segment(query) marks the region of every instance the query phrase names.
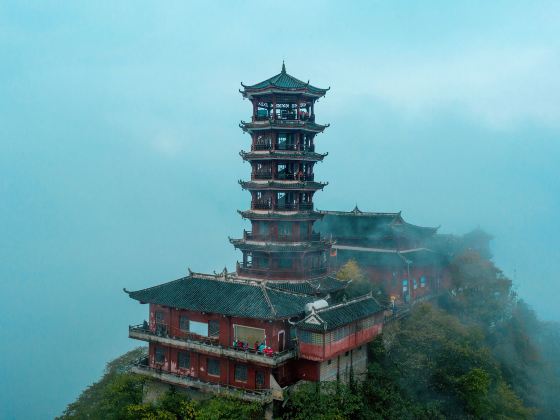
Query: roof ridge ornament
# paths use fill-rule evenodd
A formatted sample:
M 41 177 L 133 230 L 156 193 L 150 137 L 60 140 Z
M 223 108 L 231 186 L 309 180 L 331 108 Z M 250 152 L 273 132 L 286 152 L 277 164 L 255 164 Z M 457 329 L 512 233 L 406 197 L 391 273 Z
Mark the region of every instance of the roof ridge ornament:
M 286 69 L 284 60 L 283 59 L 282 66 L 281 74 L 286 74 Z

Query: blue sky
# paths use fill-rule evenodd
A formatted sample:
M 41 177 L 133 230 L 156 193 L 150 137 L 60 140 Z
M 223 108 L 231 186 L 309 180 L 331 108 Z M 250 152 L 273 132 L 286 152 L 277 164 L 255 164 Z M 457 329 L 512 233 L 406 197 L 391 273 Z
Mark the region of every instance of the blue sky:
M 198 272 L 233 268 L 238 256 L 226 239 L 240 234 L 245 224 L 234 210 L 247 207 L 249 196 L 241 191 L 236 180 L 248 177 L 249 168 L 237 155 L 249 142 L 237 125 L 250 114 L 250 105 L 239 96 L 239 82 L 254 83 L 278 73 L 284 59 L 289 73 L 332 91 L 316 105 L 318 120 L 332 125 L 318 140 L 318 148 L 330 154 L 315 173 L 330 184 L 316 199 L 318 208 L 348 210 L 357 203 L 364 211 L 402 211 L 408 222 L 441 227 L 441 232 L 462 233 L 479 226 L 494 234 L 495 261 L 515 280 L 519 293 L 546 319 L 560 320 L 556 302 L 560 287 L 554 279 L 559 270 L 560 154 L 560 3 L 553 1 L 397 1 L 280 3 L 276 2 L 213 2 L 211 6 L 185 2 L 0 2 L 0 262 L 0 288 L 3 304 L 0 326 L 8 339 L 0 341 L 0 418 L 51 418 L 101 374 L 105 362 L 134 346 L 127 337 L 127 325 L 144 320 L 146 308 L 126 298 L 121 288 L 136 289 L 182 276 L 189 267 Z

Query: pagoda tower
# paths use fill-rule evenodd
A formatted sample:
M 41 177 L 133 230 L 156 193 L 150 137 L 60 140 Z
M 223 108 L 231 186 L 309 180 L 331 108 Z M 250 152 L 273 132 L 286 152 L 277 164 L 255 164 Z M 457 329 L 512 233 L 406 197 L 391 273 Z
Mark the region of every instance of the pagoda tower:
M 326 156 L 315 151 L 315 137 L 328 126 L 315 123 L 315 102 L 330 90 L 315 87 L 288 74 L 284 64 L 280 73 L 256 85 L 244 85 L 240 93 L 252 103 L 252 117 L 250 122 L 241 121 L 240 127 L 252 137 L 250 151 L 240 151 L 241 157 L 251 165 L 251 180 L 239 181 L 242 188 L 251 194 L 250 209 L 239 212 L 243 218 L 250 220 L 252 231 L 244 231 L 242 239 L 230 239 L 231 243 L 242 252 L 243 258 L 237 265 L 237 277 L 256 280 L 308 281 L 325 277 L 328 271 L 328 259 L 331 243 L 313 230 L 314 222 L 323 216 L 314 209 L 313 199 L 315 192 L 324 188 L 328 184 L 315 181 L 314 165 Z

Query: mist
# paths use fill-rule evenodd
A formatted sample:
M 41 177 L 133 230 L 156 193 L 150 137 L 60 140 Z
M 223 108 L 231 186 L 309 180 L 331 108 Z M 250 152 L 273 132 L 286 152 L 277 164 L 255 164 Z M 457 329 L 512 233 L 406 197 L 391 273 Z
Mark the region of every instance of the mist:
M 0 6 L 0 259 L 0 290 L 3 302 L 0 378 L 0 418 L 52 418 L 102 373 L 105 363 L 136 345 L 127 338 L 127 325 L 141 322 L 147 309 L 128 298 L 121 288 L 136 290 L 186 275 L 187 267 L 199 272 L 234 268 L 238 255 L 226 238 L 239 236 L 246 225 L 235 210 L 248 208 L 250 198 L 236 182 L 249 176 L 249 167 L 237 154 L 250 143 L 237 124 L 250 116 L 250 104 L 238 94 L 239 82 L 256 83 L 280 72 L 283 59 L 290 74 L 331 90 L 316 106 L 317 122 L 332 125 L 316 139 L 317 151 L 330 153 L 316 168 L 316 179 L 330 184 L 313 199 L 320 210 L 351 210 L 357 203 L 362 211 L 401 211 L 406 221 L 423 226 L 441 226 L 439 232 L 461 234 L 479 226 L 493 235 L 494 262 L 513 280 L 520 294 L 544 320 L 560 320 L 557 302 L 560 286 L 554 279 L 560 267 L 557 239 L 560 234 L 560 175 L 558 167 L 560 123 L 560 5 L 556 2 L 422 2 L 357 2 L 350 6 L 337 2 L 307 2 L 290 8 L 263 1 L 203 5 L 179 2 L 40 3 L 4 2 Z

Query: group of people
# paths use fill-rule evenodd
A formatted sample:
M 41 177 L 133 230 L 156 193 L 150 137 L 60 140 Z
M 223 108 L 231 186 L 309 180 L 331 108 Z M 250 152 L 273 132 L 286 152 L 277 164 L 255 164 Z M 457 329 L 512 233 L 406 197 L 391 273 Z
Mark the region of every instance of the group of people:
M 247 351 L 252 350 L 257 353 L 262 354 L 266 356 L 272 357 L 274 352 L 271 347 L 267 346 L 265 342 L 261 342 L 255 341 L 253 348 L 250 348 L 249 343 L 246 341 L 239 340 L 236 338 L 233 343 L 233 347 L 238 350 Z

